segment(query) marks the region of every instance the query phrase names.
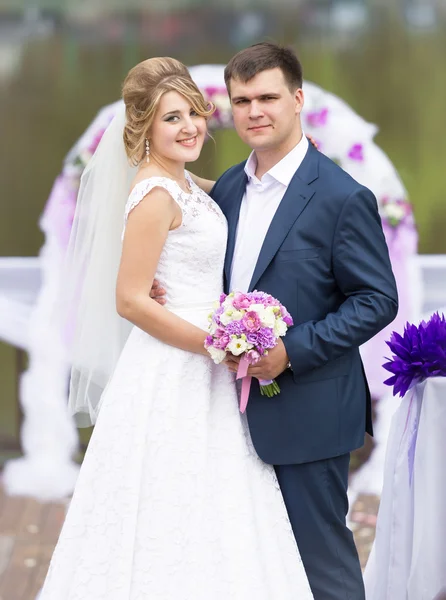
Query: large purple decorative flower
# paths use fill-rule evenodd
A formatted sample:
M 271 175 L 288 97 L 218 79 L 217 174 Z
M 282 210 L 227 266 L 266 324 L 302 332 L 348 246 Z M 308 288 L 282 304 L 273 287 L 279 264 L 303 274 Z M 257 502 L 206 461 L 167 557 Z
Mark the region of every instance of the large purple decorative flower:
M 387 343 L 395 356 L 382 366 L 394 375 L 383 383 L 393 387 L 393 395 L 399 394 L 402 398 L 409 388 L 429 377 L 446 376 L 446 323 L 445 316 L 435 313 L 428 322 L 422 321 L 418 326 L 407 323 L 403 335 L 393 332 L 390 339 Z

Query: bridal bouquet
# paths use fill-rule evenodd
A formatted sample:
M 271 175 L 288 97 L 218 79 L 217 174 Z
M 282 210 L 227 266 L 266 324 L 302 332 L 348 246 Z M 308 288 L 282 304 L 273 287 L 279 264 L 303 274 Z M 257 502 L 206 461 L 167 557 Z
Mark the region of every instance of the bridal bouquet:
M 221 363 L 228 353 L 241 357 L 237 374 L 237 379 L 243 378 L 240 411 L 245 411 L 248 400 L 251 378 L 246 375 L 249 365 L 255 364 L 264 356 L 268 354 L 268 350 L 276 346 L 279 338 L 285 335 L 288 328 L 293 325 L 292 317 L 276 298 L 262 292 L 254 291 L 249 293 L 232 292 L 228 295 L 222 294 L 219 300 L 215 304 L 215 311 L 209 315 L 209 334 L 206 339 L 205 346 L 215 363 Z M 279 393 L 280 389 L 275 380 L 259 380 L 261 394 L 271 397 Z

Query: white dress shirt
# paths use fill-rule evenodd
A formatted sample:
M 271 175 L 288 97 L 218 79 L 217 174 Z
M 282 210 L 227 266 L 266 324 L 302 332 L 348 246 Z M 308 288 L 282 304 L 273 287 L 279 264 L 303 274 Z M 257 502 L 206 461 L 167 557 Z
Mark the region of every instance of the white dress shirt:
M 248 177 L 248 181 L 241 205 L 236 235 L 235 247 L 231 269 L 230 291 L 236 290 L 243 292 L 247 292 L 253 275 L 260 251 L 271 222 L 292 178 L 306 155 L 308 148 L 308 140 L 304 134 L 300 141 L 290 152 L 259 179 L 255 175 L 257 164 L 255 152 L 253 151 L 246 162 L 245 171 Z

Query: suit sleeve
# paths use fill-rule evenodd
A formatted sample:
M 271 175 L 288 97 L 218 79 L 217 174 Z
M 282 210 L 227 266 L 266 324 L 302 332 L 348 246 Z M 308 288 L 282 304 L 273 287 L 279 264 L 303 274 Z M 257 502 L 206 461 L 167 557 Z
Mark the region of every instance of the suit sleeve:
M 375 197 L 368 188 L 360 187 L 345 200 L 335 228 L 332 252 L 333 261 L 332 268 L 337 285 L 346 298 L 336 312 L 329 313 L 323 320 L 307 322 L 292 328 L 283 339 L 292 367 L 295 380 L 301 375 L 341 356 L 353 348 L 358 347 L 375 335 L 396 317 L 398 306 L 397 290 Z

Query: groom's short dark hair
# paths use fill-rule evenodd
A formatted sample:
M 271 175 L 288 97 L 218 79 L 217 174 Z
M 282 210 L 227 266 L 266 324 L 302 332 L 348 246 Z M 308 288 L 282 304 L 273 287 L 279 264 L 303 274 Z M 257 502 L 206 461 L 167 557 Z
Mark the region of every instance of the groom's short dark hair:
M 245 83 L 251 80 L 259 73 L 263 71 L 276 68 L 280 68 L 284 76 L 286 82 L 291 91 L 301 88 L 303 76 L 301 63 L 292 49 L 283 47 L 271 42 L 262 42 L 251 46 L 237 53 L 229 62 L 224 71 L 225 84 L 230 95 L 230 79 L 237 79 Z

